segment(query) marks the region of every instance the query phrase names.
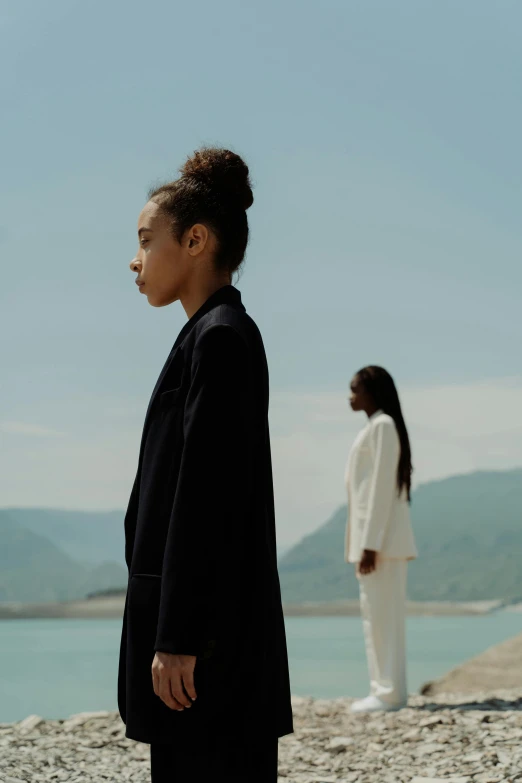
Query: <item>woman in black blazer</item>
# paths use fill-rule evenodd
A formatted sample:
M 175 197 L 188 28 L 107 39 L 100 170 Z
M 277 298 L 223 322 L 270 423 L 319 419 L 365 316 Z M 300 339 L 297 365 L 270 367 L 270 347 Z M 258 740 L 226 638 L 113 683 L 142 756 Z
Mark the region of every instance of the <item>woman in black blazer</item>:
M 118 684 L 119 708 L 129 738 L 150 744 L 153 783 L 219 780 L 268 782 L 277 780 L 277 739 L 293 731 L 285 634 L 277 566 L 268 415 L 268 370 L 261 336 L 230 280 L 243 260 L 248 239 L 247 210 L 253 202 L 248 169 L 240 157 L 224 149 L 202 149 L 187 161 L 178 180 L 152 191 L 138 221 L 139 249 L 131 264 L 140 290 L 156 308 L 180 300 L 189 319 L 178 337 L 154 389 L 145 420 L 137 472 L 125 519 L 126 551 L 129 578 L 122 636 Z

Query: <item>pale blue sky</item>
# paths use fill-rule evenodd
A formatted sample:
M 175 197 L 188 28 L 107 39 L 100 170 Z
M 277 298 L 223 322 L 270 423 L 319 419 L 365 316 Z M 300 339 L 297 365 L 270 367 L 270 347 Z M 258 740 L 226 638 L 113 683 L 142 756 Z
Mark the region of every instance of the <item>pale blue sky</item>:
M 127 265 L 135 250 L 135 221 L 151 184 L 172 177 L 187 154 L 204 142 L 230 146 L 247 158 L 256 186 L 248 258 L 239 287 L 264 336 L 271 369 L 276 482 L 281 538 L 289 541 L 318 524 L 342 499 L 342 460 L 361 421 L 341 408 L 350 375 L 362 364 L 381 362 L 394 373 L 408 403 L 420 480 L 477 467 L 506 467 L 522 463 L 522 418 L 505 420 L 499 394 L 519 399 L 522 326 L 521 306 L 522 58 L 522 5 L 516 0 L 415 0 L 214 2 L 21 0 L 0 11 L 0 75 L 2 116 L 0 234 L 2 280 L 0 505 L 51 505 L 81 508 L 124 507 L 132 481 L 143 414 L 157 374 L 185 318 L 179 305 L 161 311 L 150 308 L 136 290 Z M 488 440 L 450 455 L 449 438 L 473 438 L 480 423 L 493 438 L 515 426 L 496 451 Z M 475 404 L 478 424 L 455 433 Z M 335 407 L 333 430 L 312 434 Z

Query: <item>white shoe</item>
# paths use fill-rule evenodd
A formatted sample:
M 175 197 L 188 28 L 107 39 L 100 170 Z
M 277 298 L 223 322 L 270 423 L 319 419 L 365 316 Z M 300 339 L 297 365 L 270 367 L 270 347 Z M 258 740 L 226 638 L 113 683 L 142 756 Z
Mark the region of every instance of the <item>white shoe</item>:
M 369 696 L 366 698 L 353 702 L 351 706 L 351 712 L 356 713 L 360 713 L 380 711 L 385 711 L 387 712 L 399 710 L 406 705 L 403 704 L 397 705 L 388 704 L 375 696 Z

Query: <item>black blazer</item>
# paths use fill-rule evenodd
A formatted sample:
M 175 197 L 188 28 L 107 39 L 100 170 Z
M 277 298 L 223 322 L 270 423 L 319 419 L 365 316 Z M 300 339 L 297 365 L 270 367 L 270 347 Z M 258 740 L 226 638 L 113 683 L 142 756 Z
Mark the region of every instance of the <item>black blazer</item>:
M 278 737 L 293 731 L 285 632 L 277 567 L 273 493 L 268 418 L 268 372 L 262 339 L 256 325 L 246 313 L 239 292 L 229 285 L 216 292 L 185 325 L 176 341 L 154 389 L 145 420 L 137 473 L 125 519 L 126 555 L 129 577 L 122 634 L 118 683 L 118 702 L 127 737 L 144 742 L 182 741 L 185 734 L 206 730 L 225 734 L 258 731 Z M 153 693 L 151 667 L 155 650 L 197 656 L 195 679 L 198 698 L 191 708 L 182 712 L 172 711 Z

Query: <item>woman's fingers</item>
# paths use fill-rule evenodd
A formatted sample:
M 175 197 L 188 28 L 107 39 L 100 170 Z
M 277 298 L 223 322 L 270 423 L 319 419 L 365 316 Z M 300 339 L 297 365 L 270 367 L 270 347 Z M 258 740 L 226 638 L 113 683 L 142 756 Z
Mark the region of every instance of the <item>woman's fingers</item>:
M 182 676 L 184 689 L 185 691 L 192 701 L 196 700 L 197 696 L 194 681 L 194 668 L 193 664 L 183 668 Z
M 176 669 L 170 671 L 170 686 L 173 696 L 180 705 L 184 708 L 191 708 L 191 702 L 183 689 L 183 682 L 180 669 Z
M 159 677 L 157 672 L 155 668 L 153 666 L 151 670 L 153 685 L 153 689 L 156 696 L 159 696 Z
M 170 682 L 168 677 L 160 677 L 159 696 L 160 698 L 170 709 L 178 711 L 183 711 L 183 707 L 173 696 L 171 691 Z

